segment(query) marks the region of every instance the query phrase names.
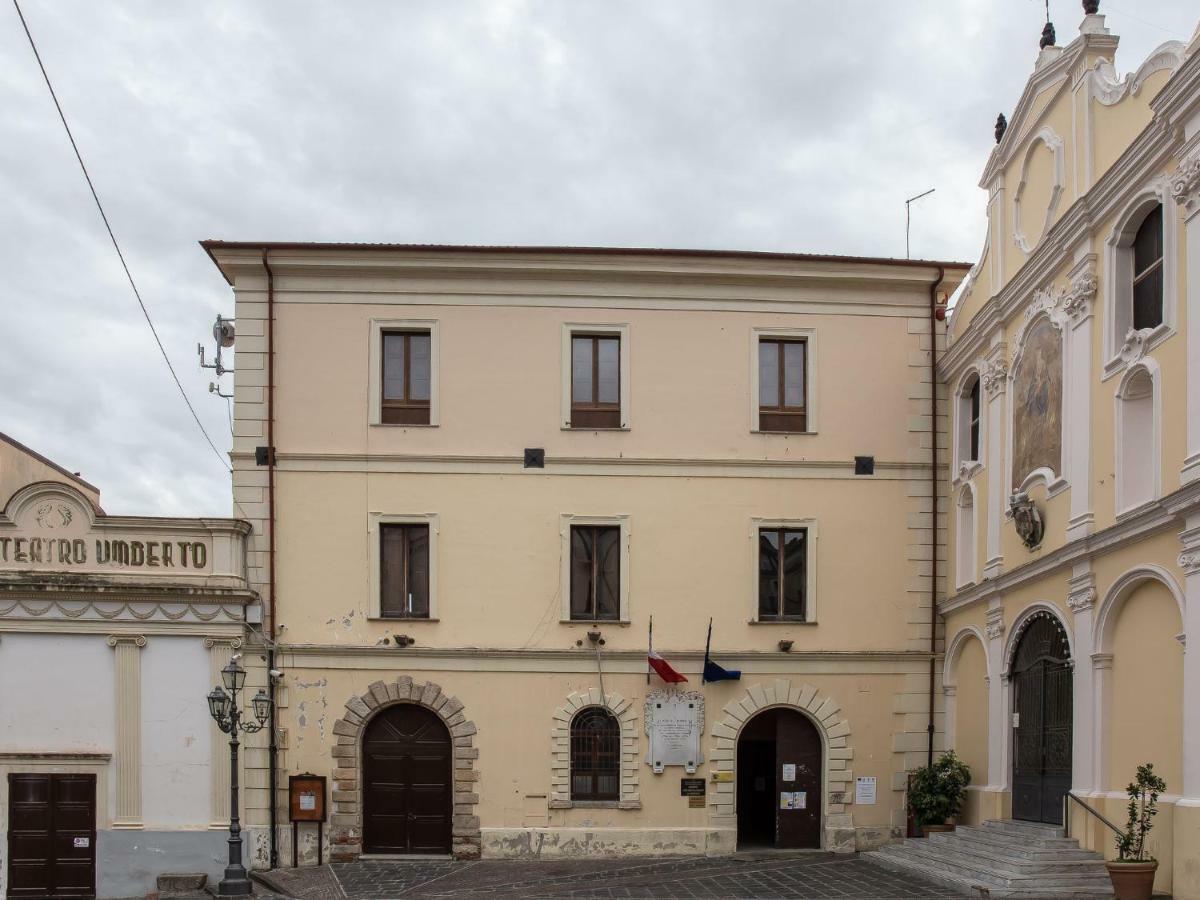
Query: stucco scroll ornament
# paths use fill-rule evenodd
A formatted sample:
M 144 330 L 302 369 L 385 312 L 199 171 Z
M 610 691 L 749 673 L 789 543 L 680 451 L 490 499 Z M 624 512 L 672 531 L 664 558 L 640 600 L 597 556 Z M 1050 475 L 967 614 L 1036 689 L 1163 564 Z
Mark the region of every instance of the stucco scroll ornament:
M 982 386 L 989 397 L 993 397 L 1003 389 L 1008 372 L 1008 363 L 1003 357 L 985 362 L 982 370 L 981 377 Z
M 1011 495 L 1009 503 L 1010 511 L 1018 534 L 1027 548 L 1033 549 L 1040 545 L 1044 532 L 1044 526 L 1041 514 L 1029 496 L 1027 492 L 1021 491 Z
M 73 512 L 69 506 L 47 502 L 39 506 L 36 510 L 36 522 L 41 528 L 52 529 L 69 525 L 73 517 Z
M 1188 574 L 1200 573 L 1200 549 L 1181 552 L 1178 558 L 1178 565 Z
M 1024 319 L 1026 323 L 1030 322 L 1038 315 L 1044 313 L 1055 328 L 1061 330 L 1066 320 L 1065 302 L 1068 292 L 1062 288 L 1048 287 L 1038 289 L 1024 312 Z
M 1081 612 L 1093 607 L 1097 596 L 1097 593 L 1094 587 L 1089 586 L 1073 592 L 1068 595 L 1067 599 L 1068 605 L 1073 612 Z
M 1069 318 L 1074 322 L 1080 321 L 1090 313 L 1093 302 L 1097 294 L 1098 282 L 1094 272 L 1089 269 L 1079 273 L 1073 278 L 1069 289 L 1062 298 L 1062 308 Z
M 1171 178 L 1171 190 L 1176 203 L 1184 206 L 1187 216 L 1200 210 L 1200 149 L 1197 149 L 1182 161 Z
M 1002 637 L 1005 631 L 1005 627 L 1003 619 L 1003 609 L 999 609 L 988 612 L 985 628 L 986 637 L 990 640 L 996 640 Z

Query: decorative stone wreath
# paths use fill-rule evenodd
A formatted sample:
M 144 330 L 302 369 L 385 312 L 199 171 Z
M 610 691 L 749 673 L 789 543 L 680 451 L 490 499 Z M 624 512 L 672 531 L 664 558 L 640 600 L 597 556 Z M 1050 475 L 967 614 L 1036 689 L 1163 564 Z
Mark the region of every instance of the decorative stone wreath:
M 440 686 L 431 682 L 414 682 L 410 676 L 400 676 L 390 683 L 378 681 L 371 684 L 367 692 L 346 702 L 343 717 L 335 722 L 333 731 L 338 743 L 331 749 L 334 760 L 330 840 L 332 861 L 354 861 L 362 854 L 362 811 L 361 758 L 362 734 L 369 721 L 381 710 L 403 703 L 420 705 L 437 713 L 449 730 L 452 739 L 454 770 L 452 834 L 452 852 L 455 859 L 479 859 L 481 851 L 480 821 L 477 813 L 479 772 L 475 766 L 479 751 L 472 745 L 477 726 L 465 717 L 461 701 L 444 693 Z

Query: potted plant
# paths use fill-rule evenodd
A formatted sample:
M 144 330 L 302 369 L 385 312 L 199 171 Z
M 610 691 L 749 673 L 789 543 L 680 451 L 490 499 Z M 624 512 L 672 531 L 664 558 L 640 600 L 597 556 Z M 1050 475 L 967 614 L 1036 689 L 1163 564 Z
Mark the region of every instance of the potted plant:
M 1150 900 L 1158 861 L 1147 854 L 1146 839 L 1153 826 L 1153 818 L 1157 813 L 1157 801 L 1166 788 L 1166 782 L 1154 773 L 1152 764 L 1148 763 L 1137 767 L 1135 780 L 1128 786 L 1128 818 L 1124 833 L 1117 840 L 1118 859 L 1106 863 L 1117 900 Z
M 955 818 L 959 815 L 965 801 L 967 787 L 971 778 L 970 768 L 952 752 L 948 751 L 931 765 L 922 767 L 910 775 L 908 795 L 909 810 L 922 834 L 927 835 L 934 832 L 953 830 Z

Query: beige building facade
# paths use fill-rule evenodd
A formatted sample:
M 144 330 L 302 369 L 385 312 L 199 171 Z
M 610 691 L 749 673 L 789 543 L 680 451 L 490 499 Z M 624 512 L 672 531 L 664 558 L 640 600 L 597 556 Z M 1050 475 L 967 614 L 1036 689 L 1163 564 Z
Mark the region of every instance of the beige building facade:
M 462 858 L 731 852 L 740 845 L 810 846 L 851 852 L 904 834 L 904 774 L 942 746 L 942 693 L 930 691 L 942 648 L 932 615 L 944 520 L 933 519 L 934 441 L 946 418 L 934 419 L 932 353 L 944 338 L 935 312 L 968 272 L 961 264 L 751 253 L 215 243 L 204 245 L 233 288 L 236 304 L 234 499 L 250 521 L 249 582 L 260 595 L 278 677 L 277 768 L 272 778 L 265 732 L 247 751 L 247 799 L 256 865 L 269 864 L 270 785 L 276 785 L 277 858 L 291 860 L 284 796 L 287 775 L 310 772 L 330 778 L 329 854 L 342 859 L 381 853 L 450 852 Z M 688 681 L 670 685 L 647 667 L 651 617 L 654 649 Z M 713 660 L 742 678 L 701 683 L 709 619 Z M 300 860 L 315 858 L 315 835 L 301 830 Z
M 1099 15 L 1088 15 L 1070 44 L 1045 48 L 983 172 L 989 219 L 987 243 L 957 302 L 939 371 L 949 389 L 952 418 L 948 597 L 937 606 L 945 621 L 947 644 L 943 685 L 946 738 L 975 772 L 968 820 L 1005 817 L 1062 823 L 1087 846 L 1115 856 L 1112 833 L 1083 803 L 1118 823 L 1125 822 L 1125 790 L 1139 764 L 1150 762 L 1168 784 L 1150 847 L 1160 862 L 1155 886 L 1178 897 L 1200 897 L 1200 573 L 1200 36 L 1165 43 L 1122 79 L 1113 64 L 1118 40 Z

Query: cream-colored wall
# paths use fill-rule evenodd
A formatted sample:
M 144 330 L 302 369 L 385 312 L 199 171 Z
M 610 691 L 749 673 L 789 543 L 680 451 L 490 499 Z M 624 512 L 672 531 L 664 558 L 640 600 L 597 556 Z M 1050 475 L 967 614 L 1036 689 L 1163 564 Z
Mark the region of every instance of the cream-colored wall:
M 0 511 L 17 490 L 30 484 L 43 481 L 66 484 L 84 494 L 95 508 L 99 508 L 100 498 L 99 490 L 83 481 L 65 474 L 47 461 L 0 436 Z
M 1168 793 L 1178 794 L 1181 788 L 1183 648 L 1176 637 L 1182 629 L 1179 606 L 1161 582 L 1144 582 L 1133 590 L 1124 602 L 1117 618 L 1111 644 L 1113 657 L 1108 790 L 1121 791 L 1133 780 L 1137 766 L 1149 762 L 1166 782 Z
M 644 731 L 643 702 L 649 688 L 644 674 L 605 672 L 604 690 L 634 701 L 641 809 L 590 808 L 548 809 L 535 796 L 550 794 L 553 715 L 571 693 L 598 687 L 596 672 L 525 673 L 502 670 L 494 661 L 483 670 L 472 670 L 468 664 L 430 671 L 408 665 L 398 650 L 395 671 L 321 667 L 310 671 L 299 654 L 281 658 L 290 673 L 289 708 L 283 713 L 290 732 L 286 766 L 293 772 L 329 773 L 334 762 L 331 753 L 338 740 L 331 729 L 348 699 L 365 693 L 372 680 L 392 678 L 401 671 L 419 681 L 432 681 L 464 703 L 463 714 L 479 728 L 473 742 L 478 751 L 478 813 L 484 828 L 535 826 L 546 816 L 551 827 L 636 828 L 709 828 L 711 809 L 692 809 L 680 794 L 681 767 L 670 767 L 657 776 L 642 762 L 649 746 Z M 706 685 L 706 720 L 701 749 L 706 759 L 694 775 L 709 780 L 712 746 L 711 727 L 721 716 L 721 710 L 755 685 L 770 684 L 776 676 L 809 683 L 841 705 L 841 714 L 853 725 L 854 775 L 875 775 L 879 780 L 878 803 L 853 807 L 855 827 L 881 827 L 889 825 L 903 795 L 886 789 L 894 767 L 889 749 L 892 727 L 892 699 L 899 688 L 896 674 L 798 674 L 794 668 L 771 670 L 765 666 L 761 672 L 745 675 L 742 681 Z M 697 677 L 684 688 L 700 689 Z M 714 795 L 719 786 L 710 782 L 708 791 Z
M 523 447 L 545 447 L 548 459 L 587 458 L 843 460 L 871 452 L 881 461 L 906 461 L 909 447 L 908 416 L 914 414 L 905 377 L 909 356 L 920 349 L 904 315 L 826 316 L 783 304 L 780 313 L 626 308 L 614 297 L 611 309 L 531 308 L 498 298 L 495 306 L 306 303 L 280 302 L 277 308 L 277 445 L 289 453 L 347 453 L 487 456 L 520 454 Z M 436 319 L 440 335 L 440 424 L 436 427 L 370 426 L 368 414 L 370 319 Z M 562 330 L 564 323 L 628 324 L 631 373 L 630 431 L 564 431 L 560 415 Z M 753 434 L 750 410 L 752 329 L 768 327 L 815 329 L 816 370 L 814 376 L 818 435 Z M 860 357 L 863 345 L 873 347 L 870 360 Z
M 957 754 L 971 769 L 971 785 L 986 785 L 988 781 L 987 690 L 986 678 L 987 672 L 986 650 L 978 639 L 969 639 L 962 649 L 955 675 L 957 684 L 955 749 Z
M 288 643 L 373 644 L 389 633 L 408 633 L 423 646 L 535 648 L 571 646 L 588 626 L 562 622 L 560 530 L 563 514 L 630 516 L 630 626 L 602 625 L 610 649 L 644 648 L 649 615 L 654 614 L 657 648 L 702 648 L 708 615 L 713 617 L 716 647 L 769 649 L 784 637 L 795 641 L 795 650 L 905 648 L 912 615 L 903 585 L 908 543 L 905 481 L 599 475 L 567 476 L 533 470 L 508 474 L 374 474 L 282 471 L 278 478 L 280 620 Z M 368 513 L 438 515 L 439 622 L 369 620 Z M 753 517 L 816 520 L 816 624 L 755 625 L 757 594 Z

